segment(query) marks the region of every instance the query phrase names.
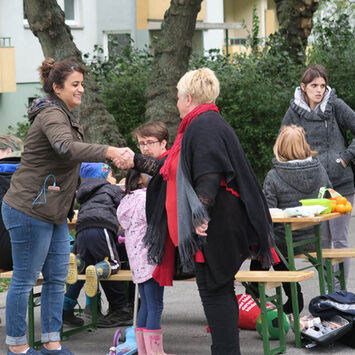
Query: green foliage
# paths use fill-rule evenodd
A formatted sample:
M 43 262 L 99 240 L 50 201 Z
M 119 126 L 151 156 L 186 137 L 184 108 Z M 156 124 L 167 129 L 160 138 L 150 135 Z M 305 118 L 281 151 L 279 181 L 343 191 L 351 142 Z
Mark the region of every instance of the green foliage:
M 278 33 L 270 36 L 261 50 L 257 43 L 259 21 L 254 13 L 253 27 L 249 43 L 251 53 L 225 57 L 217 50 L 211 50 L 205 55 L 193 54 L 190 61 L 189 70 L 206 66 L 214 70 L 220 81 L 220 94 L 217 100 L 217 104 L 223 116 L 235 130 L 253 168 L 261 183 L 270 168 L 273 155 L 272 149 L 282 120 L 287 110 L 295 89 L 299 84 L 302 74 L 306 67 L 306 63 L 297 63 L 290 56 L 287 43 L 283 36 Z M 144 116 L 146 103 L 145 92 L 148 78 L 152 69 L 152 58 L 148 50 L 139 51 L 128 47 L 121 54 L 106 61 L 100 59 L 103 51 L 97 47 L 97 54 L 91 62 L 91 69 L 95 76 L 108 109 L 114 115 L 121 133 L 132 148 L 136 149 L 130 132 L 145 120 Z M 354 30 L 350 27 L 347 15 L 337 9 L 330 21 L 325 20 L 314 27 L 313 35 L 316 40 L 306 59 L 307 63 L 319 63 L 325 66 L 329 75 L 329 84 L 337 90 L 338 95 L 352 107 L 355 107 L 355 75 L 354 56 L 355 50 Z
M 314 40 L 308 56 L 309 62 L 323 65 L 327 70 L 330 86 L 335 88 L 338 96 L 344 100 L 348 105 L 355 109 L 355 68 L 354 64 L 355 60 L 355 28 L 351 26 L 348 15 L 342 12 L 340 14 L 337 7 L 332 14 L 331 12 L 328 16 L 317 22 L 314 28 Z
M 257 53 L 258 52 L 259 42 L 259 37 L 258 39 L 259 33 L 259 27 L 260 23 L 259 18 L 257 15 L 257 7 L 256 3 L 254 3 L 253 8 L 252 27 L 252 34 L 250 39 L 250 43 L 251 49 L 253 53 Z
M 30 123 L 27 121 L 23 122 L 17 122 L 16 127 L 11 126 L 8 126 L 8 134 L 11 134 L 19 138 L 24 142 L 27 135 L 27 133 L 30 127 Z M 27 116 L 28 115 L 24 116 L 27 117 Z

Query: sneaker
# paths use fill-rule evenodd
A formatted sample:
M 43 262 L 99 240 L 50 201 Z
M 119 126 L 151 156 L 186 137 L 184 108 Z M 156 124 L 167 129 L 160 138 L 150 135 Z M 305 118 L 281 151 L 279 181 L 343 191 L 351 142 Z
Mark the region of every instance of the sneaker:
M 72 253 L 70 253 L 69 262 L 69 266 L 68 273 L 66 281 L 69 284 L 74 284 L 76 283 L 78 279 L 78 275 L 77 264 L 76 255 Z
M 291 296 L 283 306 L 283 310 L 285 314 L 289 314 L 293 313 L 292 301 Z M 297 294 L 298 299 L 299 313 L 301 313 L 304 307 L 304 300 L 303 295 L 301 292 Z
M 78 317 L 75 315 L 73 310 L 63 310 L 63 322 L 64 324 L 76 327 L 79 327 L 83 325 L 84 324 L 84 320 L 82 318 Z
M 111 328 L 115 327 L 132 325 L 133 321 L 132 314 L 128 307 L 122 307 L 122 308 L 110 311 L 109 312 L 102 320 L 98 320 L 97 324 L 98 328 Z
M 19 353 L 14 353 L 8 349 L 7 355 L 42 355 L 42 353 L 37 351 L 34 349 L 30 347 L 26 353 L 22 353 L 18 354 Z
M 60 350 L 47 350 L 43 345 L 39 354 L 44 355 L 76 355 L 73 352 L 69 351 L 66 347 L 62 345 Z

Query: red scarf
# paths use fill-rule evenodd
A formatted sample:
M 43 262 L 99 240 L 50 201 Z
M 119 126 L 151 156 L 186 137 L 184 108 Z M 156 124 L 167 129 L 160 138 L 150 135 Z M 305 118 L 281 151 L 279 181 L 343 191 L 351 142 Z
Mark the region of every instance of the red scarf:
M 179 154 L 181 145 L 182 138 L 185 131 L 191 122 L 198 116 L 203 113 L 207 111 L 215 111 L 219 113 L 218 107 L 213 103 L 206 104 L 202 104 L 196 107 L 183 118 L 180 124 L 176 138 L 174 143 L 170 150 L 168 157 L 164 163 L 159 173 L 163 176 L 164 180 L 168 180 L 170 167 L 174 157 Z M 178 159 L 175 161 L 178 162 Z

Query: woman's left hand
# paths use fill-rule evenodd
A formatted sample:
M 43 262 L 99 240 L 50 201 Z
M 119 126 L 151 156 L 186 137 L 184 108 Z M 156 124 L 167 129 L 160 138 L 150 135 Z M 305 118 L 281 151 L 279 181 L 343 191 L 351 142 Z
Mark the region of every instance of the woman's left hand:
M 208 228 L 208 221 L 206 220 L 204 220 L 204 223 L 197 227 L 195 227 L 195 233 L 198 235 L 203 236 L 207 236 L 207 232 L 206 232 Z
M 344 168 L 348 167 L 347 166 L 347 165 L 343 159 L 341 158 L 340 157 L 340 161 Z

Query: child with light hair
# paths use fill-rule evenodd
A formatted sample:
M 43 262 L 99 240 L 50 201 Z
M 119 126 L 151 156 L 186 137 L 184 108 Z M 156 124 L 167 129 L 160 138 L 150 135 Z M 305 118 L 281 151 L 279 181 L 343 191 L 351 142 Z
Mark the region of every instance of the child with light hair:
M 264 192 L 269 208 L 275 208 L 284 209 L 301 205 L 300 199 L 317 198 L 320 187 L 325 186 L 331 186 L 328 176 L 325 169 L 316 157 L 317 152 L 311 150 L 310 146 L 306 140 L 304 128 L 294 125 L 282 127 L 277 138 L 273 149 L 275 157 L 272 161 L 273 167 L 268 173 L 264 181 Z M 277 246 L 283 255 L 287 255 L 286 240 L 284 236 L 284 227 L 280 224 L 274 224 L 275 240 Z M 309 227 L 293 232 L 293 241 L 296 242 L 313 237 L 313 228 Z M 289 284 L 285 283 L 283 286 L 285 293 L 288 299 L 284 306 L 284 312 L 287 314 L 292 313 L 291 289 Z M 300 312 L 304 304 L 301 290 L 301 286 L 297 282 L 298 300 Z M 288 270 L 285 264 L 281 261 L 280 263 L 273 266 L 275 270 L 284 271 Z M 261 269 L 256 260 L 251 261 L 251 270 Z M 314 251 L 314 245 L 307 244 L 301 247 L 309 251 Z

